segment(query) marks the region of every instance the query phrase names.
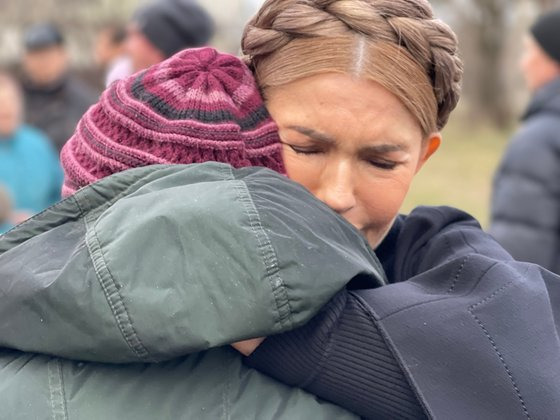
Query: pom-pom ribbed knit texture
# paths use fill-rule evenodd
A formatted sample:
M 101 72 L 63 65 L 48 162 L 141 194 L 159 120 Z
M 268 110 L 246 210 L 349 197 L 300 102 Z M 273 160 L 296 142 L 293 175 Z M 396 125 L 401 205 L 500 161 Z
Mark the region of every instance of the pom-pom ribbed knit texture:
M 75 133 L 62 150 L 61 159 L 65 174 L 63 196 L 70 195 L 78 189 L 108 175 L 131 168 L 155 164 L 184 164 L 214 161 L 228 163 L 235 167 L 262 166 L 284 173 L 280 143 L 276 125 L 269 116 L 250 70 L 237 58 L 209 48 L 183 50 L 169 59 L 126 79 L 114 82 L 101 96 L 99 102 L 90 108 L 80 121 Z

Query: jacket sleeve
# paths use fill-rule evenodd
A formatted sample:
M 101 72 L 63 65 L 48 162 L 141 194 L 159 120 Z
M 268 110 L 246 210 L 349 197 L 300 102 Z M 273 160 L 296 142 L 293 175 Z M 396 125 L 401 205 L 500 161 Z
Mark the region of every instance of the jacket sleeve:
M 311 322 L 296 330 L 267 338 L 246 361 L 248 365 L 291 386 L 299 387 L 325 400 L 330 401 L 365 418 L 378 418 L 421 419 L 426 418 L 424 411 L 405 375 L 403 369 L 394 355 L 367 306 L 359 296 L 345 290 L 340 292 Z
M 249 365 L 291 385 L 298 386 L 367 418 L 421 418 L 427 413 L 438 418 L 457 418 L 457 407 L 465 418 L 488 415 L 493 410 L 499 418 L 507 406 L 516 407 L 512 419 L 524 414 L 522 401 L 529 398 L 526 393 L 539 400 L 545 413 L 555 404 L 554 392 L 558 392 L 558 374 L 551 380 L 546 375 L 551 366 L 560 367 L 557 319 L 558 309 L 551 313 L 551 304 L 560 292 L 558 278 L 516 262 L 468 216 L 461 212 L 445 208 L 420 208 L 407 218 L 399 236 L 395 260 L 395 283 L 378 289 L 340 292 L 311 323 L 300 329 L 267 339 L 246 361 Z M 531 335 L 527 322 L 521 322 L 516 333 L 505 332 L 495 337 L 477 311 L 512 285 L 516 286 L 528 300 L 534 296 L 530 288 L 540 288 L 542 313 L 523 313 L 529 320 L 542 322 L 542 330 L 530 350 L 544 359 L 541 363 L 529 363 L 533 369 L 531 380 L 542 389 L 549 385 L 556 390 L 534 397 L 529 385 L 517 394 L 518 382 L 511 383 L 509 376 L 526 370 L 526 361 L 518 354 L 528 350 L 506 352 L 498 346 L 522 348 Z M 491 317 L 503 310 L 507 319 L 511 311 L 522 312 L 526 307 L 517 307 L 510 301 L 502 301 Z M 480 383 L 486 369 L 491 376 L 494 368 L 497 379 L 488 385 L 486 395 Z M 511 363 L 503 366 L 499 358 Z M 496 315 L 498 326 L 504 322 Z
M 555 272 L 560 272 L 560 264 L 557 260 L 560 249 L 559 239 L 560 233 L 560 150 L 560 144 L 557 139 L 560 126 L 553 116 L 541 116 L 529 121 L 511 141 L 495 176 L 492 203 L 490 232 L 502 246 L 518 260 L 535 263 Z

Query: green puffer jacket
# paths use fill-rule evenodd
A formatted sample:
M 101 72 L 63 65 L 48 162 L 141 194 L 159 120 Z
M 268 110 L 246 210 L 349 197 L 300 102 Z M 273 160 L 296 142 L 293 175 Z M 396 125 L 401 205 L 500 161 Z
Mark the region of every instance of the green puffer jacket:
M 356 417 L 297 389 L 289 388 L 241 365 L 241 356 L 227 345 L 246 338 L 275 334 L 305 324 L 347 281 L 373 286 L 385 283 L 381 266 L 361 235 L 303 188 L 264 168 L 235 169 L 223 164 L 209 163 L 198 165 L 157 166 L 135 169 L 115 175 L 88 187 L 0 237 L 0 419 L 27 419 L 347 419 Z

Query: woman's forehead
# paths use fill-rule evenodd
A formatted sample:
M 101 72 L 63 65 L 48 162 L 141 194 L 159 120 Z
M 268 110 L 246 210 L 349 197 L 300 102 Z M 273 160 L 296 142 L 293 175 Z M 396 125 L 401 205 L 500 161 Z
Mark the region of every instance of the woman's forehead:
M 343 74 L 322 74 L 270 89 L 267 93 L 267 104 L 272 115 L 281 128 L 300 127 L 300 131 L 311 130 L 316 134 L 335 139 L 349 135 L 374 139 L 382 135 L 389 139 L 412 138 L 422 137 L 420 126 L 414 117 L 400 101 L 397 97 L 377 83 Z

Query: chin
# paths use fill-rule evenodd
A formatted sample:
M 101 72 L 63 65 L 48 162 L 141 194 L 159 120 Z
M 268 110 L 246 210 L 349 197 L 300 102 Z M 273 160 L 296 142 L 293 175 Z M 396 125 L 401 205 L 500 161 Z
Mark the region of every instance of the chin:
M 381 244 L 388 234 L 391 229 L 396 218 L 396 216 L 390 223 L 383 227 L 379 227 L 376 229 L 371 228 L 362 230 L 362 233 L 368 242 L 371 248 L 374 250 Z

